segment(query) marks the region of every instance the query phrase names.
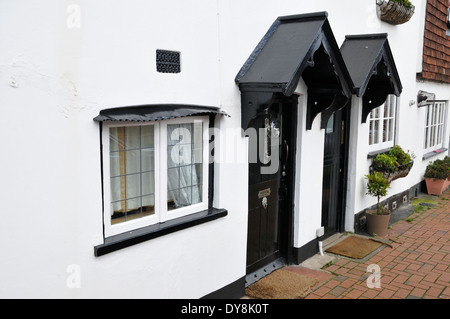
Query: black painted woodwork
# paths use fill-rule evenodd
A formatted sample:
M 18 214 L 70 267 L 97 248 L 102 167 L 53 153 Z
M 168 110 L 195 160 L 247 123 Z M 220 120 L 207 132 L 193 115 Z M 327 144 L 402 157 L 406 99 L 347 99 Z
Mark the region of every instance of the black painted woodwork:
M 249 162 L 249 195 L 248 218 L 247 261 L 247 273 L 250 273 L 267 264 L 281 257 L 288 259 L 291 245 L 292 213 L 293 200 L 292 195 L 294 171 L 294 161 L 296 134 L 296 127 L 295 122 L 297 106 L 297 99 L 279 96 L 274 98 L 266 111 L 256 116 L 251 122 L 251 127 L 257 129 L 265 127 L 266 119 L 271 123 L 276 122 L 280 128 L 280 137 L 275 145 L 271 145 L 272 151 L 275 146 L 278 150 L 278 157 L 271 157 L 270 162 L 265 164 L 263 160 L 259 155 L 256 162 Z M 264 135 L 258 134 L 255 140 L 248 141 L 255 147 L 249 150 L 263 155 L 262 151 Z M 274 160 L 279 162 L 278 168 L 274 174 L 261 174 L 261 168 L 272 165 Z M 261 196 L 262 192 L 270 190 L 270 196 Z M 263 206 L 263 197 L 267 197 L 267 206 Z
M 402 89 L 402 85 L 400 79 L 388 41 L 388 36 L 385 32 L 379 34 L 375 34 L 347 36 L 341 47 L 341 51 L 354 85 L 353 89 L 358 97 L 363 97 L 363 109 L 361 122 L 365 123 L 371 110 L 383 104 L 389 94 L 401 95 Z

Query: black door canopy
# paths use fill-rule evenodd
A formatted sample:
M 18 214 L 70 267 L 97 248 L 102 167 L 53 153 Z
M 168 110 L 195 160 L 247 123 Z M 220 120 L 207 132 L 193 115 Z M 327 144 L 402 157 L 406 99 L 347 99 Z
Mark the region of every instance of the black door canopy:
M 367 116 L 371 110 L 379 106 L 385 102 L 388 94 L 400 95 L 402 90 L 402 85 L 400 79 L 388 41 L 388 35 L 385 33 L 377 34 L 359 35 L 347 36 L 340 49 L 353 83 L 353 89 L 356 95 L 363 98 L 363 106 L 362 123 L 366 122 Z
M 328 21 L 326 12 L 278 17 L 269 29 L 240 70 L 235 79 L 242 93 L 254 91 L 280 93 L 289 96 L 293 94 L 302 76 L 308 90 L 308 103 L 307 128 L 310 129 L 313 120 L 317 114 L 322 113 L 322 129 L 326 124 L 329 116 L 335 111 L 345 106 L 351 97 L 353 84 Z M 252 113 L 246 105 L 242 110 L 243 116 L 245 122 L 249 116 L 244 116 L 246 111 Z M 243 128 L 248 123 L 242 122 Z
M 350 78 L 328 21 L 326 12 L 278 17 L 269 29 L 240 70 L 235 80 L 242 90 L 246 87 L 252 87 L 265 88 L 274 92 L 281 92 L 288 96 L 293 93 L 304 70 L 309 66 L 315 66 L 314 54 L 322 45 L 330 59 L 337 77 L 340 77 L 340 87 L 346 94 L 350 93 L 351 87 Z M 328 73 L 321 76 L 330 76 Z

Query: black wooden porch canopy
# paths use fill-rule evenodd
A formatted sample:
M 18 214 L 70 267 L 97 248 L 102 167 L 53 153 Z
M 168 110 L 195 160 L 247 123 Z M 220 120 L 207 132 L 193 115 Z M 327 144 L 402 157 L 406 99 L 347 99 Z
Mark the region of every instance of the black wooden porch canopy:
M 278 17 L 269 29 L 242 67 L 235 79 L 240 88 L 241 92 L 265 92 L 280 93 L 290 97 L 294 92 L 302 77 L 308 89 L 307 129 L 310 129 L 313 121 L 317 114 L 322 113 L 322 129 L 326 126 L 328 119 L 334 111 L 344 107 L 351 97 L 353 85 L 328 21 L 326 12 Z M 242 126 L 245 127 L 251 117 L 256 114 L 259 110 L 252 110 L 251 104 L 255 108 L 254 103 L 242 103 Z
M 399 96 L 402 90 L 402 86 L 388 41 L 386 33 L 377 34 L 359 35 L 347 36 L 340 49 L 353 83 L 353 90 L 358 97 L 363 97 L 363 106 L 362 121 L 364 124 L 370 111 L 384 103 L 389 93 Z
M 141 122 L 156 121 L 189 116 L 202 115 L 214 115 L 216 114 L 229 115 L 217 107 L 209 106 L 174 104 L 151 104 L 149 105 L 143 105 L 109 108 L 100 111 L 99 115 L 94 118 L 94 120 L 99 122 L 108 121 L 122 121 Z

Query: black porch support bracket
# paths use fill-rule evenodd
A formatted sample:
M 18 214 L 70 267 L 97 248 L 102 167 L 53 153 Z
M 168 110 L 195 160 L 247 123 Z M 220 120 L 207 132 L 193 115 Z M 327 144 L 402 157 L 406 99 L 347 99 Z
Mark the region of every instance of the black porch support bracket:
M 322 112 L 321 125 L 321 129 L 326 128 L 327 123 L 332 114 L 346 106 L 350 98 L 346 96 L 343 92 L 335 90 L 311 89 L 308 92 L 307 106 L 306 127 L 307 130 L 311 130 L 313 121 L 318 114 Z
M 365 93 L 362 99 L 362 114 L 361 123 L 367 123 L 367 118 L 370 112 L 374 109 L 382 105 L 386 100 L 388 96 L 391 92 L 390 92 L 389 88 L 380 88 L 371 90 L 371 88 L 368 88 Z
M 337 93 L 339 94 L 336 94 L 332 104 L 331 106 L 322 112 L 321 123 L 321 129 L 325 129 L 327 125 L 329 119 L 332 115 L 335 112 L 340 110 L 346 106 L 350 100 L 351 99 L 341 93 Z

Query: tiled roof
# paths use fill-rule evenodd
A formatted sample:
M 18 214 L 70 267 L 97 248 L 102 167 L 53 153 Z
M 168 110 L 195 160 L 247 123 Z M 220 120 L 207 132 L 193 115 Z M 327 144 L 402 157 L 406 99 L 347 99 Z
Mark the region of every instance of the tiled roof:
M 447 21 L 449 1 L 447 0 L 428 0 L 425 25 L 424 36 L 423 64 L 421 78 L 427 80 L 432 80 L 446 83 L 450 83 L 450 36 L 446 35 L 447 27 Z

